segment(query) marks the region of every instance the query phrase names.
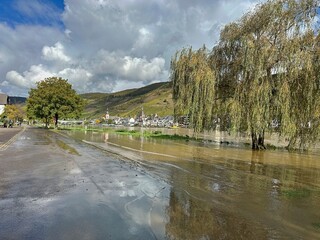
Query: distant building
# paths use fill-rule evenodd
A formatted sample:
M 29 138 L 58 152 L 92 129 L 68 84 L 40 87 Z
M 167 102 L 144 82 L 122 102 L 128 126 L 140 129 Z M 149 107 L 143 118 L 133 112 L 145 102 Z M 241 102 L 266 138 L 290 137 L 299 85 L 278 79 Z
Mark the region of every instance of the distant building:
M 148 125 L 147 118 L 147 117 L 144 112 L 143 105 L 141 108 L 141 111 L 138 112 L 137 117 L 137 124 L 140 126 L 146 126 Z
M 135 124 L 136 123 L 134 118 L 130 118 L 129 121 L 129 126 L 134 126 Z
M 4 111 L 5 106 L 9 103 L 9 99 L 8 95 L 1 93 L 0 94 L 0 116 Z
M 110 116 L 108 110 L 107 111 L 105 117 L 106 120 L 109 120 L 110 118 Z

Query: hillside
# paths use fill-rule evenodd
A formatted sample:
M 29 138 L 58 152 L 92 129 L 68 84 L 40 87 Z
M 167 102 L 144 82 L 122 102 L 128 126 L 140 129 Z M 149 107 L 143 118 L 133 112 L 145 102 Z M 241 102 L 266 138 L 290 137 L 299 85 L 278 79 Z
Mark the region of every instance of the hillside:
M 140 112 L 142 106 L 146 115 L 157 114 L 160 116 L 173 115 L 173 110 L 172 91 L 171 86 L 169 82 L 162 82 L 149 85 L 141 88 L 135 89 L 131 89 L 118 92 L 114 93 L 90 93 L 82 94 L 81 97 L 87 101 L 87 104 L 84 111 L 84 118 L 98 118 L 104 116 L 107 110 L 108 110 L 111 116 L 134 116 Z
M 20 104 L 24 105 L 26 101 L 27 98 L 23 97 L 11 96 L 9 96 L 9 103 L 12 104 Z

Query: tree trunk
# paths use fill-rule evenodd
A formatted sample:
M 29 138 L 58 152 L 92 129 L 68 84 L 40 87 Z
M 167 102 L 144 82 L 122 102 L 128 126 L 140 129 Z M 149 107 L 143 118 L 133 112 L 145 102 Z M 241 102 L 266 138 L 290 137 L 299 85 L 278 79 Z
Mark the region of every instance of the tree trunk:
M 287 148 L 289 150 L 293 150 L 297 148 L 296 145 L 297 147 L 297 140 L 298 136 L 297 138 L 298 134 L 296 132 L 295 135 L 289 139 L 289 142 Z
M 55 128 L 59 127 L 58 126 L 58 113 L 56 113 L 55 116 Z
M 45 118 L 45 127 L 48 128 L 49 126 L 49 119 L 47 118 Z
M 252 144 L 252 149 L 255 150 L 262 150 L 266 149 L 265 145 L 264 144 L 264 129 L 262 132 L 258 133 L 254 131 L 251 132 Z
M 258 145 L 257 144 L 257 140 L 256 133 L 252 132 L 251 133 L 252 147 L 253 151 L 255 148 L 256 150 Z

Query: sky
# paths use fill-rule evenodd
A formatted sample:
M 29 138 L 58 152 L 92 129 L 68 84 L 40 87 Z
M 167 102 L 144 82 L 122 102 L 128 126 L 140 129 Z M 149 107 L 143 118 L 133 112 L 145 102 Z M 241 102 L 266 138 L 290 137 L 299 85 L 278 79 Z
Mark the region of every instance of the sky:
M 49 77 L 61 77 L 68 80 L 73 87 L 78 93 L 99 92 L 115 92 L 126 89 L 142 87 L 151 83 L 169 81 L 170 61 L 174 53 L 181 48 L 191 46 L 195 49 L 205 45 L 210 49 L 218 42 L 220 31 L 225 24 L 238 19 L 246 12 L 254 7 L 260 1 L 256 0 L 0 0 L 0 91 L 11 96 L 22 96 L 27 97 L 29 89 L 35 87 L 35 83 Z

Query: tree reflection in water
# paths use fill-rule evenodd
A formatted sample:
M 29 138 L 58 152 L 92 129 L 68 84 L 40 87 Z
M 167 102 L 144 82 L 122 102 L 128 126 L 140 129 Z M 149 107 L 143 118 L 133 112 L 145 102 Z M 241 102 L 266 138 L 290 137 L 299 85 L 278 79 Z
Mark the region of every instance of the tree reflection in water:
M 185 142 L 151 139 L 130 138 L 109 133 L 108 142 L 114 144 L 137 150 L 135 157 L 141 161 L 149 174 L 167 182 L 171 187 L 165 198 L 160 199 L 164 204 L 165 211 L 156 212 L 161 217 L 165 218 L 165 232 L 157 234 L 161 238 L 165 236 L 169 239 L 297 239 L 320 239 L 320 210 L 319 206 L 320 196 L 320 168 L 319 153 L 311 154 L 290 153 L 285 151 L 253 151 L 243 148 L 218 147 L 201 143 Z M 109 147 L 105 143 L 105 138 L 93 133 L 89 135 L 76 137 L 104 143 L 103 147 Z M 129 156 L 134 156 L 132 151 Z
M 257 224 L 235 215 L 228 211 L 219 209 L 219 207 L 212 203 L 205 200 L 194 198 L 184 191 L 177 191 L 173 188 L 171 190 L 169 204 L 166 210 L 168 219 L 166 226 L 166 238 L 169 239 L 243 239 L 268 239 L 268 232 Z

